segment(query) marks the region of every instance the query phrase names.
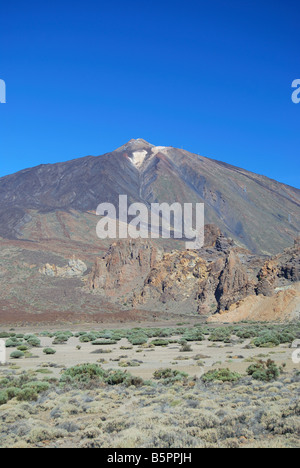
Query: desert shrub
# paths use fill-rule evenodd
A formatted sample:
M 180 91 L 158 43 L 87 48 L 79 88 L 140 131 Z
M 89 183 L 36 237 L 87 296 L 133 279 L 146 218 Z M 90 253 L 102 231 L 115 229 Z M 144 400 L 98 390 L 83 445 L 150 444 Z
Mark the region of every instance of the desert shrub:
M 2 388 L 7 387 L 8 383 L 9 385 L 10 379 L 6 378 L 2 378 L 4 379 L 0 379 L 0 388 Z
M 233 372 L 228 369 L 220 369 L 216 370 L 213 370 L 209 371 L 200 378 L 205 382 L 221 381 L 224 382 L 234 382 L 238 381 L 241 377 L 241 375 L 237 373 Z
M 56 353 L 56 350 L 55 350 L 51 348 L 45 348 L 44 350 L 43 348 L 43 353 L 47 355 L 52 355 Z
M 100 334 L 95 332 L 93 333 L 87 333 L 79 337 L 79 341 L 82 343 L 95 342 L 98 338 L 102 338 L 102 336 L 98 335 Z
M 259 334 L 259 336 L 253 340 L 253 344 L 258 347 L 267 347 L 265 348 L 275 347 L 280 345 L 280 339 L 277 333 L 272 331 L 267 331 Z
M 101 367 L 96 364 L 81 364 L 83 365 L 78 365 L 70 368 L 65 371 L 62 375 L 60 381 L 63 384 L 75 382 L 80 383 L 88 383 L 91 381 L 103 380 L 105 375 L 105 371 Z
M 25 352 L 23 351 L 28 351 L 29 347 L 25 345 L 21 345 L 19 346 L 18 346 L 17 350 L 20 351 Z
M 155 371 L 153 375 L 155 380 L 159 380 L 162 383 L 167 384 L 165 385 L 176 383 L 174 382 L 182 381 L 186 382 L 188 379 L 188 374 L 185 373 L 180 371 L 168 368 L 163 368 L 165 369 L 160 369 L 156 371 Z
M 260 331 L 260 328 L 258 327 L 246 327 L 242 328 L 238 328 L 234 330 L 236 336 L 242 339 L 248 339 L 257 337 Z
M 182 345 L 180 349 L 180 352 L 191 352 L 192 350 L 192 348 L 190 344 L 189 344 L 185 341 L 181 343 L 183 344 Z
M 15 351 L 10 354 L 10 358 L 15 359 L 19 359 L 25 356 L 25 354 L 21 351 Z
M 17 348 L 17 347 L 22 345 L 22 341 L 16 340 L 18 339 L 11 338 L 6 341 L 6 347 L 9 348 L 15 348 L 13 347 Z
M 14 398 L 17 397 L 21 390 L 15 387 L 9 387 L 5 389 L 6 394 L 7 392 L 8 398 L 9 400 Z
M 71 336 L 67 333 L 58 333 L 54 334 L 54 339 L 52 343 L 54 345 L 63 344 L 67 343 L 70 337 Z
M 48 390 L 50 387 L 49 383 L 44 381 L 36 380 L 38 381 L 33 381 L 29 382 L 22 387 L 24 389 L 31 388 L 32 390 L 33 388 L 36 393 L 41 393 Z
M 134 385 L 135 386 L 139 386 L 143 385 L 143 379 L 139 378 L 140 377 L 135 377 L 128 373 L 120 370 L 112 370 L 114 371 L 109 371 L 107 375 L 104 380 L 108 385 L 121 385 L 121 384 L 129 387 L 130 386 Z
M 64 336 L 70 338 L 74 336 L 72 332 L 68 331 L 60 331 L 62 330 L 58 331 L 52 334 L 53 337 L 57 337 Z
M 38 399 L 38 395 L 34 388 L 28 387 L 27 388 L 21 389 L 18 394 L 16 398 L 20 401 L 35 401 Z
M 6 404 L 9 400 L 9 398 L 7 392 L 5 390 L 1 390 L 0 393 L 0 406 Z
M 78 338 L 81 336 L 83 336 L 87 334 L 87 332 L 85 331 L 81 331 L 77 332 L 73 335 Z
M 44 331 L 40 333 L 39 336 L 43 337 L 47 337 L 51 338 L 55 335 L 53 333 L 46 331 Z
M 120 341 L 124 336 L 120 333 L 119 332 L 117 333 L 113 333 L 111 337 L 112 340 L 116 341 Z
M 41 341 L 35 336 L 32 336 L 26 339 L 27 338 L 25 338 L 28 344 L 33 347 L 39 347 L 41 345 Z
M 287 329 L 288 330 L 283 330 L 278 332 L 278 336 L 281 344 L 290 343 L 292 343 L 297 337 L 298 336 L 297 333 L 293 333 L 293 332 Z
M 182 336 L 182 340 L 187 341 L 203 341 L 205 337 L 204 336 L 202 329 L 198 328 L 189 329 L 191 330 L 185 332 Z
M 102 382 L 109 385 L 121 385 L 130 386 L 132 385 L 139 386 L 143 384 L 143 379 L 133 376 L 126 372 L 119 370 L 105 370 L 96 364 L 83 364 L 67 369 L 62 375 L 60 381 L 61 385 L 70 384 L 78 384 L 82 386 L 89 386 L 92 384 L 98 384 Z
M 81 337 L 80 335 L 79 341 L 82 343 L 86 343 L 91 341 L 90 337 L 87 335 L 82 335 Z
M 1 390 L 0 393 L 3 397 L 0 397 L 1 404 L 4 404 L 11 399 L 16 397 L 20 401 L 33 401 L 38 398 L 38 394 L 45 391 L 49 389 L 50 387 L 49 383 L 44 381 L 32 381 L 30 374 L 25 373 L 20 376 L 16 377 L 11 375 L 9 378 L 1 380 L 0 383 Z
M 148 336 L 151 337 L 155 337 L 159 338 L 170 337 L 174 334 L 174 329 L 168 328 L 159 329 L 161 328 L 157 329 L 148 329 L 150 330 L 145 332 L 150 335 Z
M 253 344 L 258 347 L 275 347 L 281 344 L 292 343 L 299 335 L 299 331 L 297 326 L 290 325 L 283 328 L 275 327 L 275 326 L 267 328 L 263 328 L 257 333 L 256 337 L 253 341 Z
M 37 336 L 33 334 L 28 334 L 24 336 L 24 340 L 27 341 L 32 338 L 37 338 Z
M 161 339 L 155 339 L 150 342 L 151 345 L 158 346 L 167 346 L 169 344 L 169 340 Z
M 148 336 L 144 334 L 134 334 L 127 337 L 128 341 L 133 345 L 142 345 L 147 343 L 148 341 Z
M 107 354 L 112 353 L 112 350 L 109 348 L 103 349 L 99 348 L 91 352 L 91 354 Z
M 0 339 L 5 339 L 10 337 L 10 334 L 6 332 L 2 332 L 4 331 L 0 332 Z
M 112 345 L 117 343 L 117 341 L 110 339 L 103 339 L 99 340 L 96 340 L 92 342 L 92 345 L 100 346 L 105 345 Z
M 125 361 L 123 360 L 118 363 L 119 368 L 120 367 L 139 367 L 140 365 L 140 363 L 136 361 L 132 360 L 133 361 Z
M 215 328 L 211 333 L 209 337 L 209 341 L 215 342 L 219 342 L 230 343 L 231 339 L 231 334 L 232 332 L 230 328 Z
M 265 362 L 263 361 L 259 361 L 249 367 L 248 367 L 247 371 L 248 375 L 252 376 L 253 379 L 268 382 L 275 380 L 279 377 L 280 373 L 280 369 L 277 366 L 274 361 L 270 360 L 269 360 Z

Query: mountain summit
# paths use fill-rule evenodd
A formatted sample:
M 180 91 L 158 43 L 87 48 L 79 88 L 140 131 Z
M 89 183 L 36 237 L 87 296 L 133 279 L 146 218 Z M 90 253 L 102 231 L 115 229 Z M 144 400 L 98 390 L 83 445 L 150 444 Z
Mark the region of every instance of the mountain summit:
M 291 246 L 300 229 L 300 190 L 225 163 L 200 156 L 181 149 L 171 147 L 155 146 L 142 139 L 134 139 L 114 151 L 97 157 L 90 156 L 62 163 L 43 165 L 0 178 L 0 236 L 6 239 L 38 241 L 83 241 L 94 246 L 99 242 L 95 235 L 96 216 L 92 216 L 99 203 L 106 202 L 117 204 L 119 195 L 127 194 L 130 203 L 137 201 L 148 204 L 155 202 L 205 203 L 206 223 L 217 225 L 225 235 L 234 239 L 238 244 L 256 253 L 273 254 Z

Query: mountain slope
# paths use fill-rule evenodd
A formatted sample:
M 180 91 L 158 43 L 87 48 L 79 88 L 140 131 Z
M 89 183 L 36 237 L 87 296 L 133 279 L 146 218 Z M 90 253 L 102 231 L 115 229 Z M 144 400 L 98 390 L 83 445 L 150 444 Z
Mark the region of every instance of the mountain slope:
M 0 237 L 8 239 L 20 239 L 40 242 L 46 240 L 68 242 L 77 241 L 95 246 L 100 244 L 95 234 L 95 227 L 98 219 L 94 214 L 99 202 L 110 202 L 118 205 L 118 194 L 127 194 L 129 203 L 136 201 L 147 203 L 156 202 L 205 202 L 206 223 L 215 223 L 228 236 L 232 237 L 239 244 L 257 253 L 274 254 L 293 244 L 293 240 L 300 230 L 300 190 L 285 185 L 267 178 L 227 164 L 171 147 L 156 147 L 140 139 L 131 141 L 111 153 L 96 157 L 91 156 L 63 163 L 44 165 L 22 171 L 0 179 Z

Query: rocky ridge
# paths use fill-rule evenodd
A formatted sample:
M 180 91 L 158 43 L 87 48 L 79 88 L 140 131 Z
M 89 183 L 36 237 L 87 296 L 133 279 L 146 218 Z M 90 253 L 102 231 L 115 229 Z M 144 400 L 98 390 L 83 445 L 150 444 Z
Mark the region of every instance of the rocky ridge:
M 110 296 L 112 300 L 136 307 L 155 310 L 169 310 L 209 316 L 215 314 L 222 314 L 235 308 L 246 298 L 274 298 L 277 294 L 290 289 L 295 283 L 299 282 L 300 262 L 299 240 L 295 241 L 294 247 L 287 249 L 282 253 L 270 258 L 254 255 L 248 251 L 235 245 L 232 240 L 226 238 L 215 225 L 206 226 L 206 245 L 199 252 L 194 250 L 165 252 L 160 251 L 149 242 L 134 241 L 114 243 L 106 256 L 97 260 L 88 279 L 88 287 L 96 293 Z

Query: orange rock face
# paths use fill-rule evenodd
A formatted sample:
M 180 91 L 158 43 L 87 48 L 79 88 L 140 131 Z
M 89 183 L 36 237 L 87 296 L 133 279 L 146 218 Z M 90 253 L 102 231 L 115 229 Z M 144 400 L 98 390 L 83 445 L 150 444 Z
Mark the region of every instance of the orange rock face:
M 271 298 L 268 307 L 273 311 L 274 317 L 280 315 L 278 308 L 292 310 L 288 298 L 294 299 L 294 294 L 288 288 L 299 280 L 299 264 L 300 254 L 298 244 L 271 259 L 266 260 L 234 245 L 217 230 L 209 226 L 206 246 L 199 251 L 174 251 L 166 253 L 161 252 L 150 242 L 130 241 L 114 243 L 105 257 L 98 259 L 89 277 L 89 287 L 99 293 L 108 296 L 121 303 L 125 301 L 129 305 L 151 310 L 169 310 L 176 313 L 199 314 L 210 316 L 216 313 L 225 320 L 240 307 L 260 308 L 261 298 Z M 278 295 L 278 290 L 288 291 Z

